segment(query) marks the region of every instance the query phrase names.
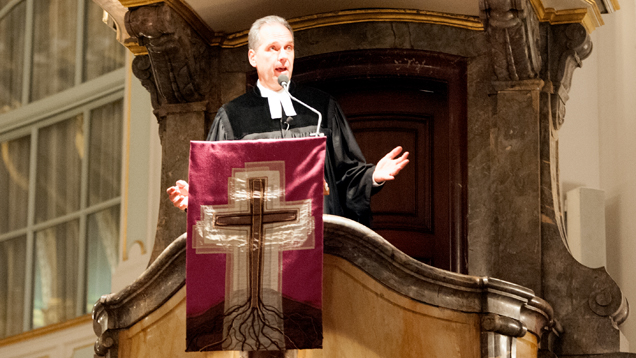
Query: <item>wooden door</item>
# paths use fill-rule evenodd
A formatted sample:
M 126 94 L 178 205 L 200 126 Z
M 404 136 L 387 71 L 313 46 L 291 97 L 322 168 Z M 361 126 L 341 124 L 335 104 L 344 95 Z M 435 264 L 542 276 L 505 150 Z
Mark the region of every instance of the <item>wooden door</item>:
M 395 180 L 386 184 L 382 191 L 372 198 L 373 229 L 402 251 L 421 261 L 437 267 L 458 272 L 466 272 L 465 222 L 466 212 L 466 120 L 465 63 L 459 58 L 419 51 L 393 50 L 366 50 L 323 55 L 296 60 L 293 80 L 322 89 L 335 97 L 346 115 L 367 161 L 375 163 L 395 146 L 400 145 L 409 152 L 411 161 Z

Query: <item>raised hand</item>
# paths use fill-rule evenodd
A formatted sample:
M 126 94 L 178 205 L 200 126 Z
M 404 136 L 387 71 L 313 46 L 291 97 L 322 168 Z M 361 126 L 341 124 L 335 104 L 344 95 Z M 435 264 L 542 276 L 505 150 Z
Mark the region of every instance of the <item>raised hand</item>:
M 189 190 L 189 186 L 187 182 L 183 180 L 177 180 L 176 185 L 168 188 L 167 191 L 170 200 L 174 206 L 182 210 L 187 209 L 188 205 Z
M 404 154 L 398 158 L 396 158 L 402 151 L 402 147 L 398 146 L 386 155 L 379 161 L 373 174 L 373 178 L 376 183 L 381 183 L 388 180 L 393 180 L 396 175 L 408 164 L 409 160 L 407 159 L 409 154 L 408 152 L 404 152 Z

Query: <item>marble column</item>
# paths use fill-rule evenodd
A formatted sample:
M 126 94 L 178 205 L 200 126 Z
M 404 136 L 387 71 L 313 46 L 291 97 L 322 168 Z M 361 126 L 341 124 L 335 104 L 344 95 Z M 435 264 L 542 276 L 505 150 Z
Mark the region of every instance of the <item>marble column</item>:
M 159 132 L 162 148 L 161 189 L 164 189 L 174 185 L 177 180 L 188 180 L 189 153 L 191 140 L 204 140 L 207 135 L 204 124 L 206 115 L 207 101 L 200 102 L 177 104 L 167 104 L 154 111 L 160 121 Z M 173 206 L 167 198 L 166 193 L 160 193 L 166 200 L 160 200 L 159 215 L 151 262 L 175 239 L 186 231 L 186 213 Z
M 533 79 L 521 81 L 501 81 L 493 83 L 497 93 L 497 111 L 491 134 L 491 174 L 494 185 L 490 188 L 494 210 L 494 232 L 496 245 L 492 249 L 492 276 L 530 288 L 537 294 L 541 295 L 541 228 L 540 205 L 540 137 L 539 133 L 540 93 L 543 86 L 543 80 Z
M 160 125 L 159 133 L 162 146 L 162 165 L 160 205 L 156 236 L 149 264 L 153 262 L 164 250 L 167 246 L 186 230 L 186 215 L 169 202 L 165 190 L 179 179 L 188 180 L 189 146 L 190 140 L 205 140 L 211 119 L 210 100 L 213 96 L 212 85 L 216 67 L 212 57 L 213 50 L 183 18 L 164 2 L 130 9 L 125 16 L 126 30 L 139 44 L 147 49 L 148 54 L 137 56 L 133 62 L 133 72 L 141 81 L 143 86 L 150 92 L 153 108 Z

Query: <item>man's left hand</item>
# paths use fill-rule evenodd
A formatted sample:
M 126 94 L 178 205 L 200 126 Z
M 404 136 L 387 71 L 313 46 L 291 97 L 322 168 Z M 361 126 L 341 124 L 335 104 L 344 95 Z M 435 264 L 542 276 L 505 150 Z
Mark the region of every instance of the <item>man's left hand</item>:
M 373 178 L 375 182 L 379 184 L 385 181 L 389 180 L 393 180 L 396 175 L 408 164 L 409 160 L 407 159 L 409 154 L 408 152 L 404 152 L 399 158 L 395 158 L 402 152 L 402 147 L 398 146 L 386 155 L 379 161 L 373 174 Z

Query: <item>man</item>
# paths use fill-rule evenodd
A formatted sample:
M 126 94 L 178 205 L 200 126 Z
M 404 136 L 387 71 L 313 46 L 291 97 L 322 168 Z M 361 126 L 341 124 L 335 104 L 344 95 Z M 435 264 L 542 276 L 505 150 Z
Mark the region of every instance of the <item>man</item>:
M 278 82 L 279 76 L 285 75 L 291 80 L 294 60 L 294 40 L 292 27 L 283 19 L 277 16 L 268 16 L 258 20 L 252 25 L 248 37 L 248 62 L 257 69 L 258 79 L 256 87 L 220 108 L 208 136 L 207 140 L 225 140 L 305 137 L 317 131 L 317 114 L 301 105 L 293 105 L 289 95 Z M 328 94 L 314 89 L 301 87 L 291 82 L 288 93 L 321 112 L 324 119 L 319 131 L 327 136 L 327 147 L 325 161 L 325 179 L 331 194 L 326 196 L 324 206 L 326 213 L 344 216 L 369 226 L 371 217 L 370 206 L 370 196 L 379 190 L 385 181 L 392 180 L 408 163 L 408 151 L 398 158 L 402 148 L 396 147 L 375 165 L 366 163 L 339 105 Z M 187 208 L 188 184 L 179 180 L 176 185 L 167 189 L 173 204 L 183 210 Z

